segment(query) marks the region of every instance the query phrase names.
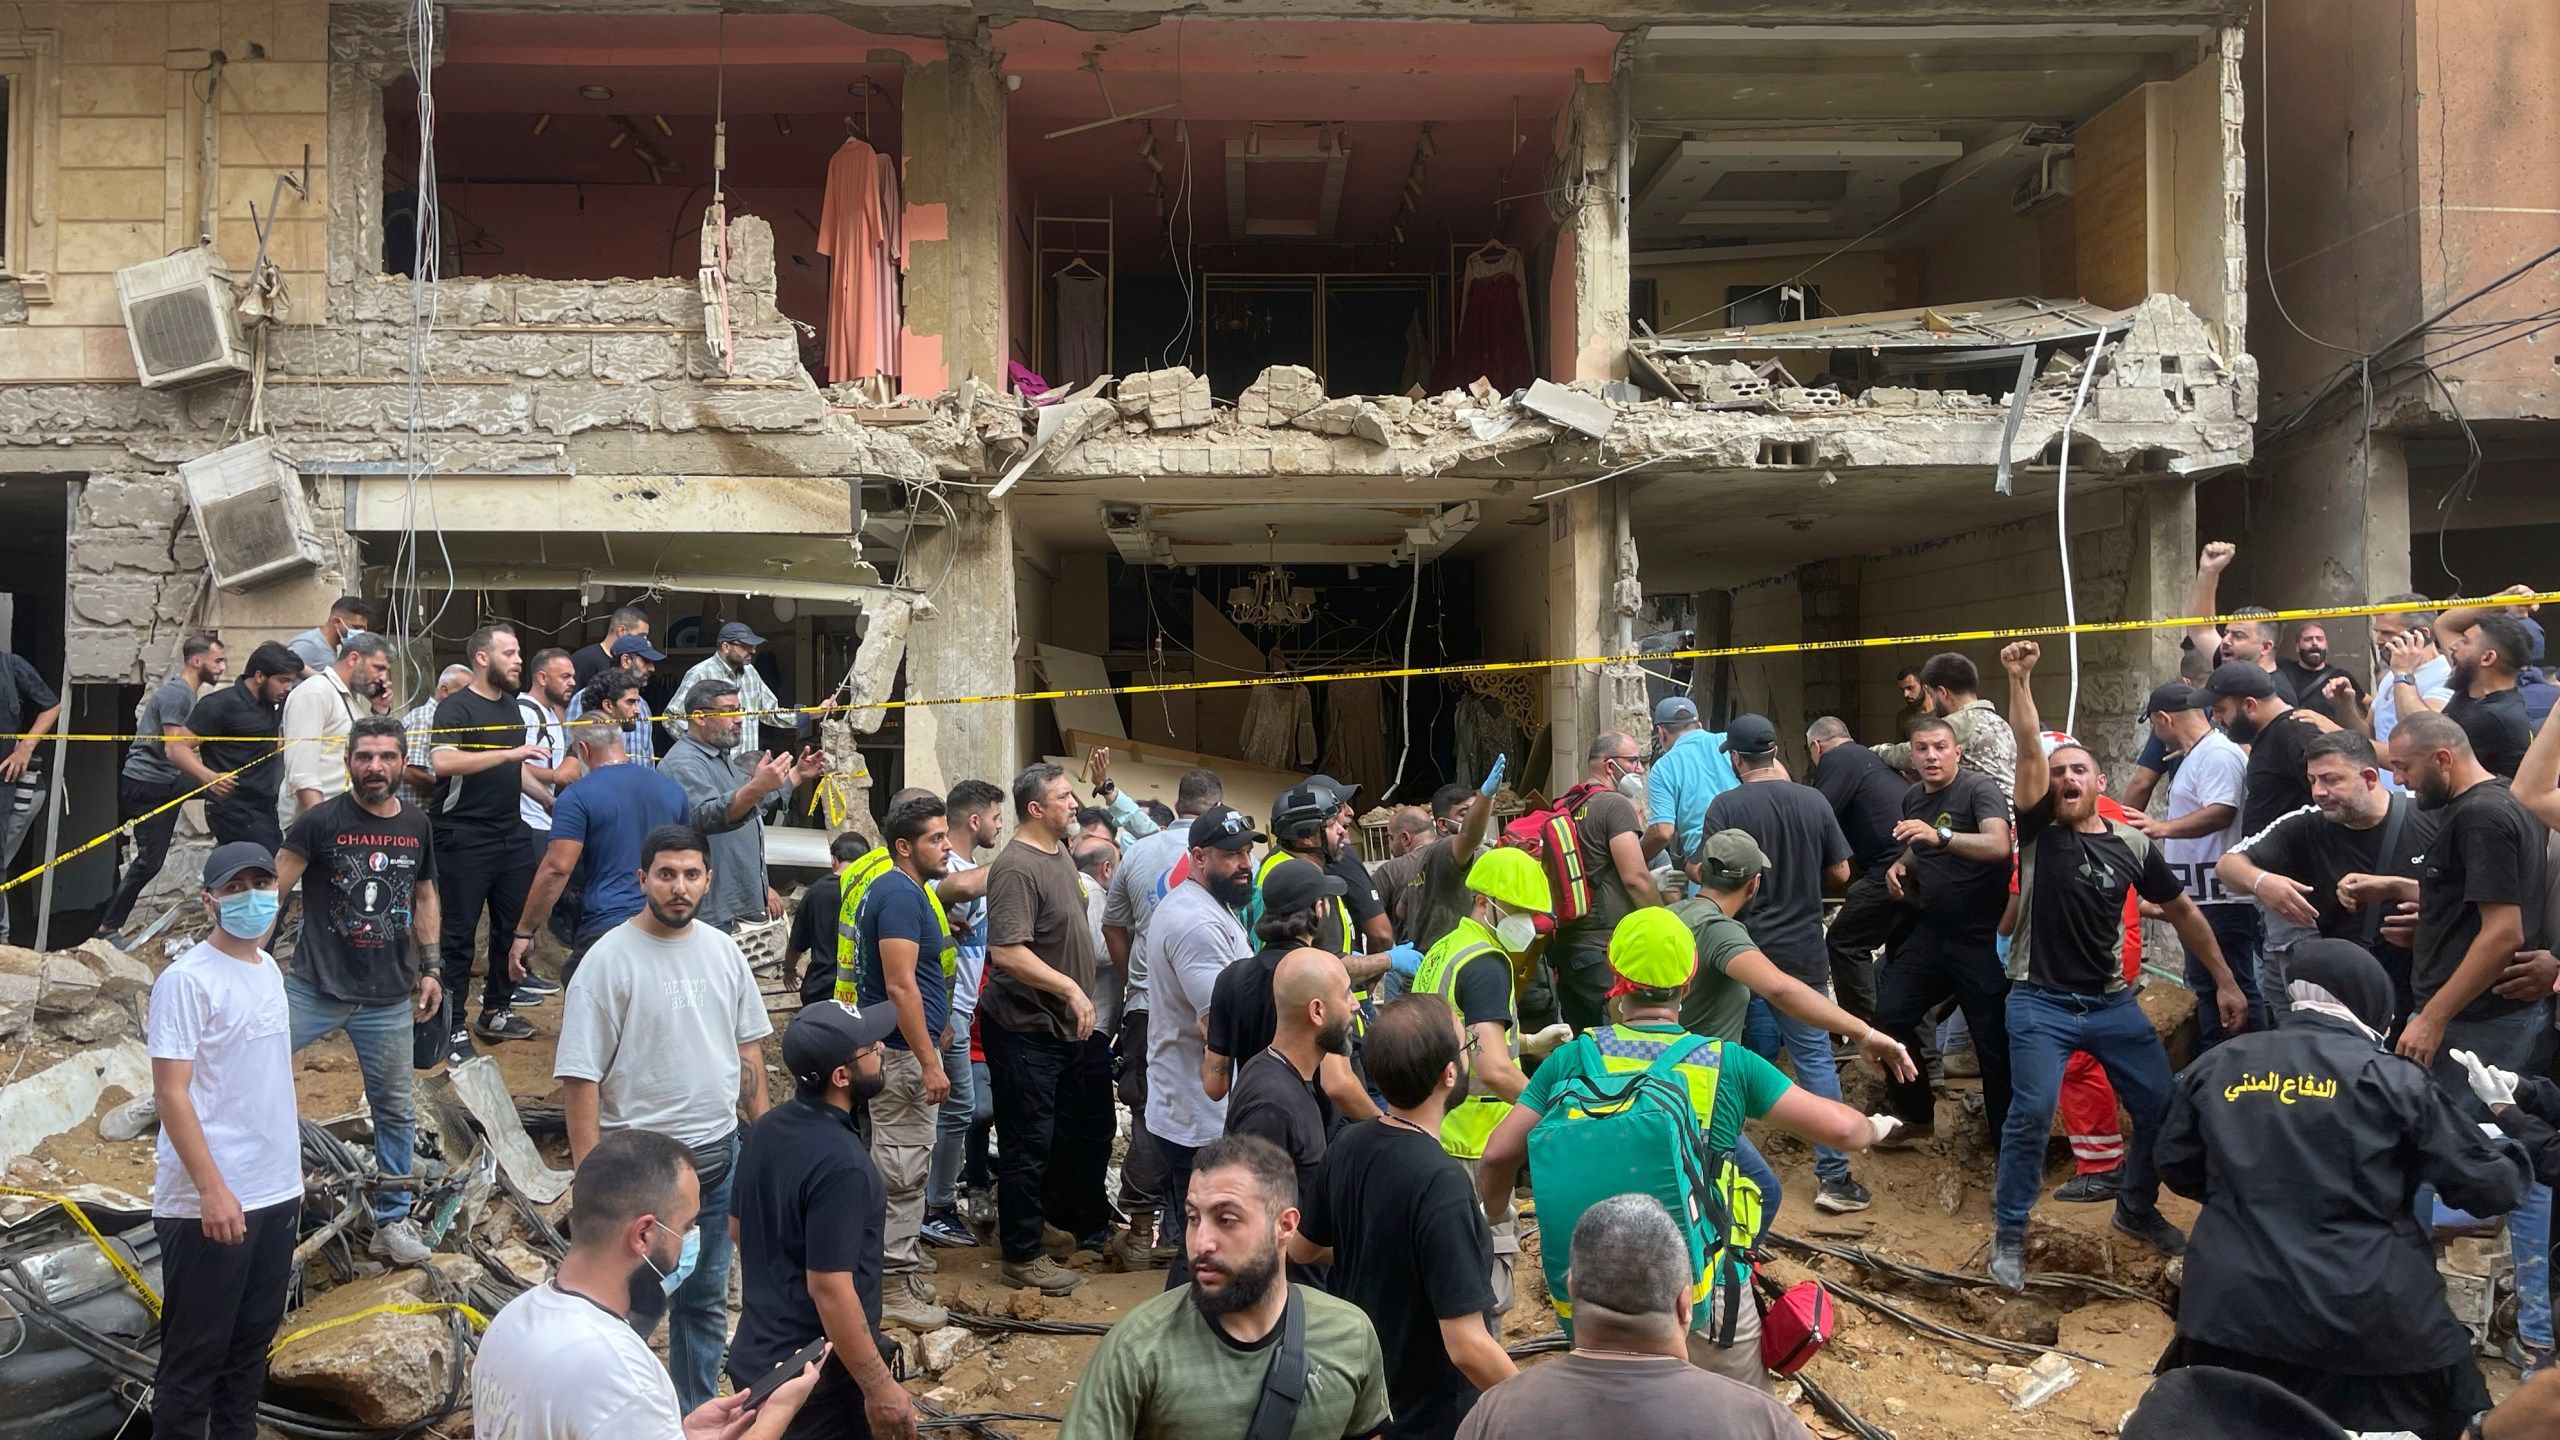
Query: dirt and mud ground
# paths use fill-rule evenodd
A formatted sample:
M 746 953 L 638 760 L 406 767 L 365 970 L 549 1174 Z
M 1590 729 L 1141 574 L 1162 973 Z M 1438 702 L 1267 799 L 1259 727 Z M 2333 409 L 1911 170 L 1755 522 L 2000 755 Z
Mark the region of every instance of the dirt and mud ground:
M 1969 1331 L 2030 1338 L 2076 1353 L 2077 1382 L 2029 1411 L 2015 1410 L 1987 1367 L 2026 1363 L 1975 1345 L 1918 1335 L 1898 1322 L 1842 1302 L 1840 1333 L 1807 1372 L 1859 1416 L 1903 1440 L 1976 1440 L 1983 1436 L 2106 1437 L 2136 1402 L 2171 1331 L 2170 1314 L 2157 1303 L 2034 1292 L 2023 1298 L 1899 1283 L 1823 1257 L 1809 1271 L 1802 1256 L 1780 1251 L 1767 1272 L 1785 1284 L 1811 1273 L 1861 1286 L 1935 1322 Z M 1787 1138 L 1762 1141 L 1786 1188 L 1774 1229 L 1800 1238 L 1862 1248 L 1941 1270 L 1978 1273 L 1990 1229 L 1991 1146 L 1985 1123 L 1963 1099 L 1976 1083 L 1958 1080 L 1941 1103 L 1939 1137 L 1918 1148 L 1858 1157 L 1854 1172 L 1876 1195 L 1872 1210 L 1836 1217 L 1815 1211 L 1810 1149 Z M 946 1374 L 911 1382 L 947 1410 L 1061 1416 L 1097 1339 L 1089 1336 L 975 1335 Z M 1114 1274 L 1089 1253 L 1074 1258 L 1089 1281 L 1070 1298 L 1047 1300 L 1000 1284 L 992 1249 L 939 1250 L 936 1283 L 945 1305 L 1026 1319 L 1109 1323 L 1163 1287 L 1163 1272 Z M 2030 1269 L 2089 1274 L 2168 1296 L 2158 1255 L 2108 1229 L 2109 1206 L 2063 1206 L 2046 1199 L 2038 1207 Z M 98 1183 L 147 1195 L 153 1166 L 151 1138 L 118 1144 L 100 1140 L 95 1119 L 50 1141 L 9 1170 L 12 1183 Z M 338 1036 L 299 1055 L 296 1076 L 305 1115 L 328 1118 L 360 1107 L 363 1087 L 352 1049 Z M 560 1007 L 557 1001 L 523 1011 L 538 1038 L 494 1048 L 501 1071 L 520 1104 L 557 1104 L 550 1066 Z M 1520 1302 L 1502 1329 L 1507 1344 L 1555 1331 L 1533 1257 L 1524 1257 Z M 1850 1103 L 1880 1109 L 1881 1085 L 1855 1065 L 1843 1065 Z M 1818 1437 L 1847 1433 L 1799 1399 L 1796 1409 Z M 2484 1361 L 2493 1392 L 2503 1397 L 2516 1382 L 2505 1363 Z M 30 1071 L 68 1055 L 67 1047 L 41 1047 L 22 1062 Z M 2195 1207 L 2165 1195 L 2162 1208 L 2182 1226 L 2192 1222 Z M 1051 1433 L 1035 1421 L 1005 1422 L 1028 1440 Z M 2069 1174 L 2058 1142 L 2047 1186 Z M 100 1113 L 124 1097 L 111 1091 Z

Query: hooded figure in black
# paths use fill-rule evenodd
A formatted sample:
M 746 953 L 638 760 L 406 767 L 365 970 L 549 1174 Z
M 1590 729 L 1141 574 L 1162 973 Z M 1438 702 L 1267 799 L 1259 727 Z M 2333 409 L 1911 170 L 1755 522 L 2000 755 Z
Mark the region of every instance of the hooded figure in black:
M 2352 941 L 2323 938 L 2295 948 L 2288 961 L 2290 1007 L 2274 1031 L 2242 1034 L 2201 1057 L 2179 1080 L 2155 1151 L 2163 1183 L 2204 1206 L 2189 1241 L 2175 1338 L 2160 1366 L 2212 1365 L 2263 1376 L 2309 1401 L 2348 1431 L 2410 1431 L 2425 1440 L 2453 1440 L 2490 1401 L 2466 1332 L 2451 1311 L 2414 1209 L 2418 1189 L 2431 1182 L 2446 1203 L 2487 1218 L 2520 1205 L 2531 1181 L 2526 1156 L 2514 1142 L 2490 1137 L 2458 1113 L 2421 1067 L 2380 1043 L 2392 1019 L 2392 987 L 2380 964 Z

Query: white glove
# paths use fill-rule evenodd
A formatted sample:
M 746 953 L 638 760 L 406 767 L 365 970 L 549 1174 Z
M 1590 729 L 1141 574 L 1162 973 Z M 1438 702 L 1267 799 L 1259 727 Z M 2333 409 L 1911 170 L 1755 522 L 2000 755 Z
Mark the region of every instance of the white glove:
M 1520 1048 L 1523 1055 L 1533 1057 L 1544 1057 L 1572 1038 L 1573 1032 L 1569 1024 L 1558 1022 L 1522 1038 Z
M 1873 1128 L 1873 1134 L 1869 1143 L 1870 1147 L 1883 1144 L 1891 1134 L 1903 1124 L 1897 1117 L 1884 1114 L 1871 1114 L 1866 1117 Z
M 2484 1065 L 2474 1053 L 2464 1050 L 2451 1050 L 2449 1055 L 2464 1068 L 2473 1093 L 2486 1105 L 2493 1109 L 2514 1104 L 2518 1078 L 2515 1073 Z

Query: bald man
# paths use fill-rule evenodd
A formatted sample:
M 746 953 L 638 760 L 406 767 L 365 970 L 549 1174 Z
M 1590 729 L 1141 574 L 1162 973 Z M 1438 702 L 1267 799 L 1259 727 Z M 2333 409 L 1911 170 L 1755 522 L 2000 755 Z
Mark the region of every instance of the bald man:
M 1317 1074 L 1326 1056 L 1348 1056 L 1356 1007 L 1342 960 L 1326 951 L 1308 946 L 1284 955 L 1272 976 L 1277 1021 L 1271 1046 L 1246 1060 L 1239 1069 L 1229 1095 L 1224 1134 L 1231 1136 L 1250 1134 L 1270 1141 L 1288 1154 L 1297 1168 L 1302 1194 L 1312 1179 L 1337 1118 Z

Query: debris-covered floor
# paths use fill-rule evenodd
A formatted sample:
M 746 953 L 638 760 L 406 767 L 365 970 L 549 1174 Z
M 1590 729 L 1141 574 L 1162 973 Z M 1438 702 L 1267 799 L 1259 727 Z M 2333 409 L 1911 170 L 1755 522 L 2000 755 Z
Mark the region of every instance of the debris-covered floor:
M 1940 1138 L 1916 1150 L 1860 1157 L 1856 1172 L 1876 1193 L 1872 1210 L 1845 1218 L 1814 1212 L 1810 1150 L 1784 1138 L 1766 1147 L 1788 1189 L 1765 1274 L 1784 1285 L 1814 1273 L 1836 1286 L 1841 1332 L 1806 1375 L 1838 1405 L 1826 1412 L 1802 1386 L 1786 1391 L 1816 1435 L 1952 1440 L 1989 1435 L 2108 1436 L 2136 1402 L 2170 1330 L 2171 1277 L 2158 1256 L 2109 1232 L 2107 1206 L 2040 1206 L 2030 1269 L 2053 1279 L 2012 1298 L 1974 1281 L 1989 1228 L 1990 1143 L 1971 1081 L 1952 1082 Z M 403 1428 L 456 1402 L 458 1330 L 450 1313 L 375 1313 L 327 1326 L 380 1305 L 462 1300 L 486 1308 L 547 1274 L 549 1237 L 529 1217 L 566 1208 L 515 1198 L 480 1136 L 456 1145 L 438 1136 L 434 1149 L 461 1172 L 428 1190 L 437 1213 L 457 1218 L 431 1273 L 384 1270 L 356 1248 L 318 1237 L 329 1207 L 310 1211 L 305 1302 L 286 1321 L 269 1399 L 326 1422 L 341 1440 Z M 111 1196 L 147 1197 L 153 1166 L 152 1135 L 112 1140 L 138 1056 L 139 971 L 92 950 L 77 963 L 0 948 L 1 1140 L 66 1081 L 19 1084 L 34 1076 L 88 1073 L 59 1099 L 84 1113 L 10 1162 L 0 1183 L 49 1193 L 75 1189 L 148 1276 L 155 1273 L 141 1204 L 126 1207 Z M 1091 1278 L 1073 1297 L 1049 1300 L 999 1284 L 992 1249 L 936 1251 L 943 1304 L 986 1318 L 910 1342 L 911 1389 L 937 1411 L 1011 1417 L 990 1423 L 1028 1438 L 1048 1433 L 1038 1417 L 1062 1415 L 1096 1340 L 1093 1333 L 1162 1288 L 1163 1272 L 1112 1274 L 1090 1253 L 1071 1261 Z M 41 1201 L 0 1196 L 0 1255 L 48 1251 L 59 1275 L 47 1292 L 78 1317 L 146 1350 L 140 1309 L 92 1249 Z M 550 1167 L 567 1164 L 550 1070 L 557 1002 L 527 1011 L 537 1038 L 496 1048 L 492 1064 Z M 360 1161 L 362 1084 L 353 1052 L 339 1036 L 299 1055 L 295 1075 L 306 1119 L 324 1120 Z M 109 1402 L 0 1423 L 0 1435 L 73 1440 L 110 1434 L 140 1392 L 125 1383 Z M 1502 1332 L 1527 1365 L 1559 1342 L 1533 1256 L 1523 1258 L 1520 1302 Z M 469 1131 L 457 1091 L 440 1070 L 421 1079 L 422 1126 Z M 2502 1245 L 2455 1241 L 2455 1262 L 2487 1271 Z M 305 1144 L 317 1177 L 337 1164 L 324 1134 Z M 2164 992 L 2148 999 L 2166 1027 L 2187 1000 Z M 2495 1360 L 2486 1365 L 2495 1393 L 2513 1388 L 2513 1372 Z M 1853 1077 L 1849 1100 L 1872 1102 L 1873 1077 Z M 2164 1208 L 2184 1225 L 2194 1208 L 2170 1196 Z M 460 1434 L 468 1415 L 455 1415 L 437 1429 Z M 0 1279 L 0 1308 L 20 1298 Z M 57 1353 L 57 1372 L 83 1363 Z

